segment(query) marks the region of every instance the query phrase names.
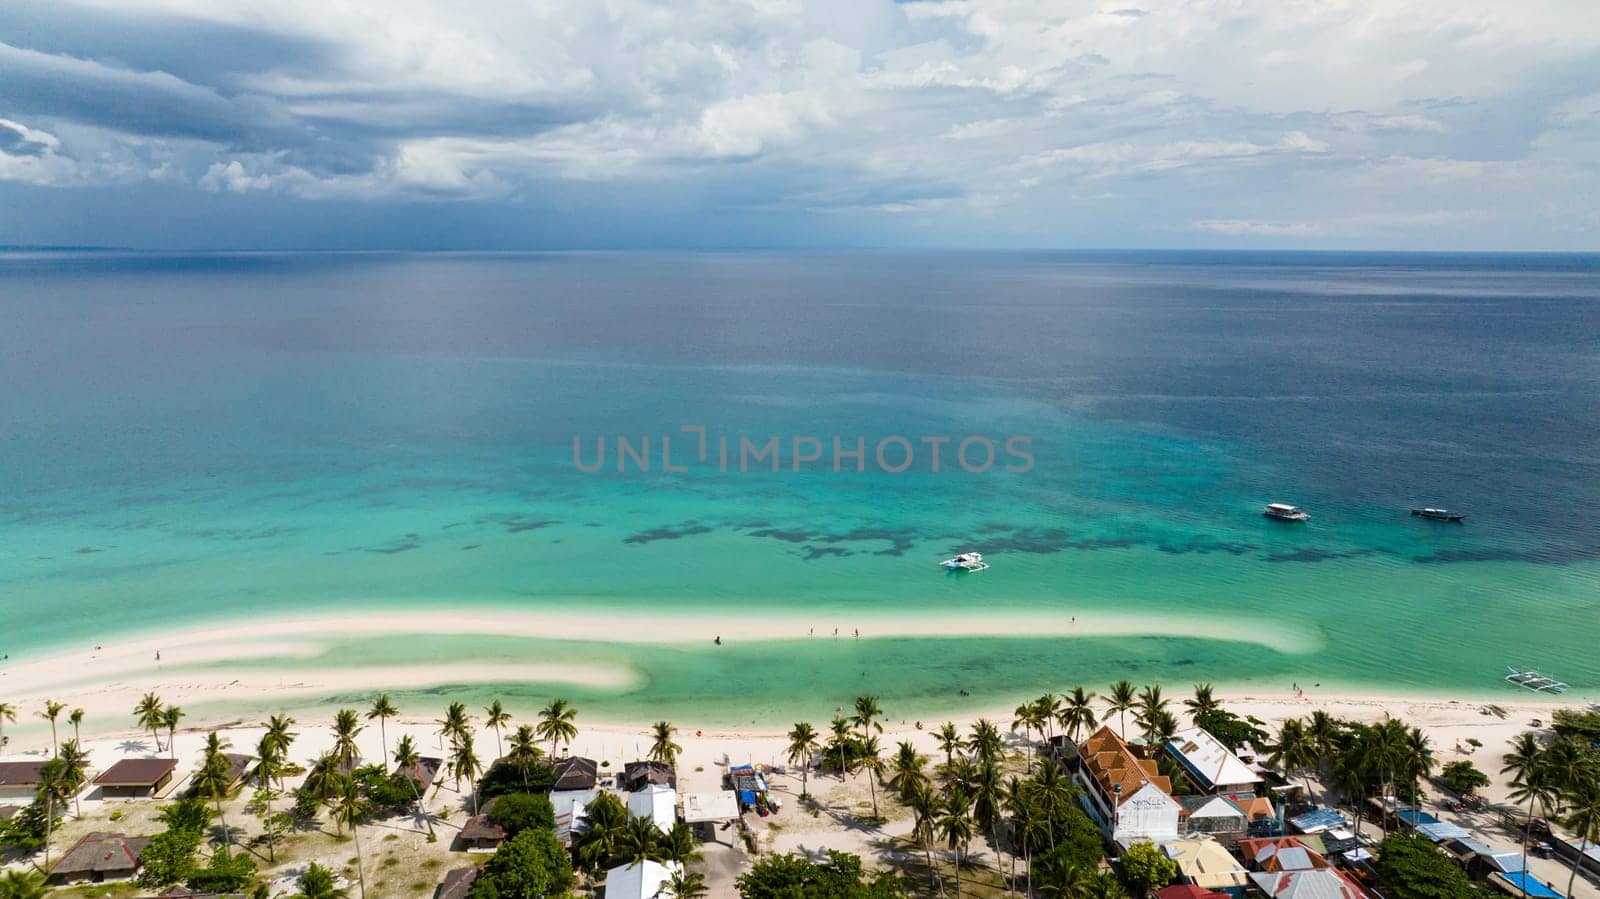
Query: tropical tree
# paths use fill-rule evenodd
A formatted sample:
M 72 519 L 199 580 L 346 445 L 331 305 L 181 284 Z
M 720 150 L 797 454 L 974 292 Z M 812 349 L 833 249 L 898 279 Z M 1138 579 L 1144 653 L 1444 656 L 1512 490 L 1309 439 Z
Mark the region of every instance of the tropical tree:
M 52 757 L 56 756 L 60 750 L 57 740 L 57 720 L 60 714 L 66 707 L 64 703 L 51 700 L 46 700 L 44 709 L 36 714 L 41 718 L 49 721 L 52 733 Z
M 358 825 L 367 813 L 366 800 L 359 789 L 359 785 L 353 777 L 341 776 L 339 785 L 332 808 L 337 827 L 349 826 L 357 853 L 357 871 L 360 896 L 365 899 L 364 884 L 364 865 Z
M 385 771 L 387 772 L 387 762 L 385 758 L 389 752 L 386 737 L 386 722 L 388 718 L 397 716 L 399 712 L 388 693 L 380 693 L 366 714 L 366 720 L 378 720 L 380 724 L 380 759 L 384 759 Z
M 181 720 L 186 715 L 180 707 L 173 705 L 169 705 L 162 709 L 161 718 L 163 726 L 167 729 L 169 737 L 168 746 L 169 756 L 175 759 L 175 745 L 176 731 Z
M 1027 770 L 1032 771 L 1034 745 L 1031 736 L 1032 732 L 1038 731 L 1042 739 L 1044 735 L 1045 720 L 1038 707 L 1037 702 L 1028 702 L 1017 706 L 1014 710 L 1010 727 L 1013 732 L 1021 730 L 1027 751 Z
M 1108 704 L 1107 712 L 1102 721 L 1109 721 L 1114 714 L 1119 718 L 1119 736 L 1126 740 L 1125 719 L 1126 713 L 1136 708 L 1137 696 L 1134 686 L 1126 680 L 1120 680 L 1111 685 L 1109 691 L 1104 697 Z
M 1171 741 L 1178 728 L 1178 721 L 1171 712 L 1164 709 L 1158 709 L 1151 712 L 1143 723 L 1146 744 L 1153 748 L 1157 748 Z
M 222 738 L 218 731 L 210 731 L 207 736 L 204 747 L 201 767 L 194 777 L 194 784 L 196 791 L 212 799 L 224 832 L 226 841 L 231 847 L 231 834 L 220 801 L 232 785 L 230 779 L 231 763 L 223 751 L 232 744 Z
M 44 871 L 23 871 L 13 870 L 6 872 L 4 877 L 0 879 L 0 899 L 44 899 L 51 890 L 46 884 Z
M 652 727 L 654 740 L 649 753 L 650 759 L 669 765 L 674 765 L 678 756 L 684 748 L 672 740 L 677 730 L 670 722 L 663 720 L 655 723 Z
M 77 738 L 66 742 L 59 749 L 57 755 L 64 769 L 64 777 L 73 798 L 75 818 L 81 818 L 81 803 L 79 795 L 88 782 L 87 776 L 89 765 L 89 753 L 81 748 Z
M 272 806 L 276 793 L 272 788 L 273 780 L 280 776 L 284 761 L 281 750 L 269 731 L 261 736 L 254 757 L 255 764 L 250 776 L 258 785 L 253 798 L 263 809 L 263 826 L 269 849 L 269 863 L 275 864 L 276 823 Z
M 882 725 L 877 719 L 882 717 L 883 711 L 875 695 L 864 695 L 856 698 L 854 702 L 855 713 L 852 720 L 864 737 L 870 732 L 882 733 Z
M 537 730 L 541 737 L 551 743 L 551 755 L 555 754 L 559 745 L 569 746 L 579 731 L 575 723 L 577 710 L 564 699 L 556 698 L 540 712 Z
M 808 776 L 812 757 L 819 748 L 818 736 L 813 726 L 806 722 L 797 722 L 788 734 L 787 759 L 789 763 L 800 767 L 802 775 L 802 786 L 801 799 L 808 799 Z
M 665 862 L 667 857 L 662 838 L 663 834 L 651 819 L 642 817 L 630 817 L 617 838 L 616 855 L 612 860 L 614 864 L 628 865 L 645 861 Z
M 1001 866 L 1002 848 L 998 835 L 998 823 L 1002 816 L 1004 800 L 1004 785 L 996 761 L 986 759 L 980 765 L 972 784 L 972 812 L 976 826 L 988 833 L 991 846 L 995 851 L 998 869 L 1004 877 Z
M 1135 707 L 1136 713 L 1136 720 L 1144 729 L 1147 744 L 1152 743 L 1151 728 L 1152 723 L 1160 720 L 1160 716 L 1168 710 L 1169 701 L 1163 697 L 1161 687 L 1157 685 L 1149 685 L 1140 690 Z
M 1004 741 L 997 727 L 990 721 L 981 718 L 972 724 L 972 731 L 967 743 L 968 749 L 980 764 L 998 763 L 1003 757 Z
M 1219 709 L 1220 705 L 1214 697 L 1212 684 L 1207 683 L 1196 683 L 1194 687 L 1194 694 L 1192 699 L 1183 701 L 1192 718 L 1196 716 L 1210 713 Z
M 458 743 L 471 729 L 470 717 L 467 712 L 465 704 L 460 702 L 453 702 L 448 706 L 445 717 L 436 721 L 440 726 L 438 733 L 453 745 Z
M 612 865 L 612 860 L 617 854 L 622 833 L 630 819 L 627 809 L 614 794 L 602 793 L 585 808 L 586 828 L 573 836 L 573 853 L 580 867 L 589 872 L 603 872 Z
M 403 773 L 412 790 L 417 813 L 422 817 L 427 827 L 431 842 L 435 837 L 432 822 L 432 816 L 427 813 L 422 802 L 422 797 L 417 788 L 418 781 L 410 774 L 420 766 L 420 756 L 410 735 L 403 734 L 397 742 L 393 758 L 397 771 Z
M 698 899 L 707 895 L 709 891 L 704 875 L 698 872 L 690 872 L 681 868 L 672 873 L 666 889 L 674 899 Z
M 909 741 L 902 741 L 898 744 L 896 754 L 890 765 L 891 776 L 886 785 L 894 790 L 903 803 L 909 804 L 912 797 L 928 789 L 929 780 L 925 771 L 927 757 L 919 753 L 914 744 Z
M 941 750 L 945 752 L 946 756 L 945 768 L 949 769 L 952 763 L 954 752 L 962 746 L 962 738 L 955 724 L 947 721 L 941 725 L 936 734 L 936 739 Z
M 1055 824 L 1060 815 L 1061 810 L 1073 801 L 1076 789 L 1057 765 L 1043 765 L 1035 775 L 1032 787 L 1032 792 L 1047 822 L 1047 832 L 1051 847 L 1054 848 L 1056 839 Z
M 1280 726 L 1276 741 L 1268 754 L 1268 762 L 1283 768 L 1286 774 L 1291 775 L 1297 771 L 1305 774 L 1307 798 L 1311 797 L 1311 785 L 1310 770 L 1316 766 L 1319 757 L 1315 744 L 1307 732 L 1302 719 L 1286 719 Z
M 860 768 L 867 773 L 872 800 L 874 820 L 881 820 L 876 793 L 877 781 L 882 777 L 883 767 L 882 752 L 877 735 L 871 734 L 862 739 L 859 744 Z
M 277 758 L 287 761 L 289 751 L 298 734 L 289 730 L 296 723 L 294 718 L 284 715 L 273 715 L 269 720 L 264 737 L 271 742 Z M 283 768 L 279 768 L 276 774 L 279 789 L 283 789 Z
M 682 822 L 676 822 L 661 838 L 662 849 L 667 860 L 683 865 L 700 858 L 699 842 L 690 826 Z
M 508 762 L 519 770 L 522 776 L 524 787 L 528 786 L 528 771 L 541 756 L 542 752 L 537 745 L 538 738 L 532 726 L 524 724 L 519 726 L 513 734 L 511 750 L 507 758 Z
M 1076 742 L 1094 728 L 1097 723 L 1097 717 L 1093 708 L 1093 702 L 1097 697 L 1093 691 L 1087 691 L 1081 685 L 1075 687 L 1063 697 L 1063 704 L 1057 720 L 1069 738 Z
M 840 778 L 842 782 L 849 773 L 849 760 L 847 754 L 847 749 L 853 734 L 851 720 L 837 716 L 830 723 L 830 731 L 834 742 L 838 748 L 840 760 Z
M 1576 783 L 1565 794 L 1567 812 L 1561 823 L 1578 833 L 1581 839 L 1579 858 L 1585 857 L 1591 844 L 1600 841 L 1600 783 L 1591 776 Z M 1573 864 L 1566 893 L 1569 897 L 1574 895 L 1575 878 L 1578 866 Z
M 134 714 L 137 722 L 141 728 L 150 730 L 158 753 L 161 749 L 159 738 L 159 729 L 164 725 L 163 706 L 162 701 L 158 695 L 152 692 L 146 692 L 134 709 Z
M 504 708 L 500 699 L 496 697 L 485 710 L 486 714 L 485 724 L 494 730 L 497 742 L 497 759 L 505 756 L 502 738 L 502 729 L 512 721 L 511 716 Z
M 971 841 L 974 824 L 970 811 L 970 799 L 964 790 L 958 786 L 948 791 L 945 802 L 937 822 L 938 831 L 953 854 L 954 868 L 955 896 L 959 899 L 961 892 L 961 877 L 960 870 L 964 854 Z
M 59 759 L 52 759 L 40 767 L 37 798 L 46 804 L 46 834 L 44 846 L 46 870 L 50 867 L 50 844 L 53 834 L 53 826 L 56 816 L 56 807 L 64 805 L 73 794 L 73 782 L 65 764 Z
M 331 751 L 320 754 L 313 762 L 301 787 L 305 792 L 325 802 L 332 798 L 340 786 L 340 779 L 342 775 L 337 757 Z
M 1560 798 L 1560 791 L 1549 779 L 1548 770 L 1537 764 L 1511 782 L 1508 797 L 1511 801 L 1520 804 L 1525 800 L 1528 804 L 1528 815 L 1523 831 L 1522 852 L 1526 871 L 1526 855 L 1532 820 L 1536 805 L 1547 814 L 1555 808 Z
M 15 724 L 16 718 L 16 709 L 14 705 L 10 703 L 0 702 L 0 750 L 5 746 L 5 739 L 3 735 L 4 726 L 5 722 L 9 721 Z
M 300 879 L 300 892 L 294 899 L 343 899 L 346 895 L 344 890 L 336 889 L 333 871 L 313 861 Z
M 451 772 L 456 781 L 458 791 L 461 778 L 465 777 L 469 783 L 473 813 L 477 812 L 476 779 L 482 772 L 482 765 L 474 750 L 472 734 L 467 733 L 455 744 L 451 760 Z
M 81 708 L 75 708 L 69 713 L 68 720 L 72 726 L 74 731 L 74 740 L 81 743 L 81 726 L 85 718 L 85 710 Z
M 352 770 L 361 756 L 356 738 L 365 729 L 359 723 L 359 716 L 355 709 L 338 709 L 333 724 L 334 737 L 333 752 L 346 772 Z
M 931 877 L 936 883 L 940 896 L 944 895 L 943 880 L 932 861 L 932 848 L 938 833 L 938 825 L 943 808 L 938 796 L 930 789 L 925 788 L 912 793 L 908 801 L 913 813 L 912 839 L 924 849 L 927 867 Z

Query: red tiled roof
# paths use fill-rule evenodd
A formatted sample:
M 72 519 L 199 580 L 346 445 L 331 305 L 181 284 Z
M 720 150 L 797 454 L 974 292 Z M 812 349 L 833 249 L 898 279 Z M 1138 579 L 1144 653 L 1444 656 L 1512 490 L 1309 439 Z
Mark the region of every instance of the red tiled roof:
M 1228 895 L 1203 889 L 1193 885 L 1174 885 L 1156 891 L 1154 895 L 1159 899 L 1229 899 Z
M 1156 762 L 1139 756 L 1108 727 L 1103 727 L 1084 741 L 1079 748 L 1080 755 L 1087 769 L 1108 796 L 1119 795 L 1119 802 L 1127 801 L 1147 783 L 1153 784 L 1164 793 L 1171 794 L 1170 779 L 1160 774 Z M 1114 789 L 1120 785 L 1120 794 Z

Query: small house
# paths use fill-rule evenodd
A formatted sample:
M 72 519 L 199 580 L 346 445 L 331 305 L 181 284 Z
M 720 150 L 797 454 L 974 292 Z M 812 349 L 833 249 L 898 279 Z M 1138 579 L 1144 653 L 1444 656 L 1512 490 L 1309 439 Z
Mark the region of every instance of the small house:
M 417 790 L 419 794 L 425 794 L 432 785 L 438 773 L 444 765 L 444 760 L 436 757 L 421 757 L 415 765 L 409 767 L 396 769 L 396 773 L 404 774 L 417 783 Z
M 41 771 L 44 761 L 21 761 L 19 762 L 0 762 L 0 800 L 20 801 L 24 803 L 31 803 L 38 793 L 42 780 Z
M 1249 883 L 1249 874 L 1226 848 L 1213 839 L 1185 839 L 1169 841 L 1159 846 L 1164 854 L 1177 865 L 1182 883 L 1236 897 L 1243 896 Z
M 503 828 L 491 821 L 485 811 L 470 818 L 459 832 L 458 839 L 463 849 L 469 852 L 491 852 L 498 848 L 508 836 Z
M 669 832 L 677 822 L 676 806 L 677 802 L 676 792 L 670 787 L 659 785 L 652 785 L 627 795 L 627 808 L 632 817 L 650 820 L 664 833 Z
M 1165 747 L 1166 752 L 1179 766 L 1193 785 L 1201 792 L 1211 794 L 1230 792 L 1253 792 L 1261 779 L 1251 768 L 1216 738 L 1202 728 L 1191 728 L 1177 732 Z
M 663 864 L 648 860 L 612 868 L 606 873 L 605 890 L 606 899 L 654 899 L 670 891 L 669 885 L 674 874 L 681 869 L 676 863 Z
M 1247 836 L 1248 824 L 1245 811 L 1227 797 L 1219 796 L 1200 795 L 1177 797 L 1182 810 L 1180 817 L 1185 835 L 1208 836 L 1221 842 L 1229 849 Z
M 63 855 L 50 869 L 47 876 L 47 882 L 56 885 L 126 880 L 134 877 L 140 865 L 140 854 L 149 842 L 148 838 L 127 836 L 115 833 L 96 832 L 88 834 Z
M 666 786 L 675 790 L 677 786 L 677 779 L 674 766 L 658 761 L 631 761 L 624 766 L 623 787 L 631 793 L 652 785 Z
M 552 792 L 565 791 L 593 790 L 598 782 L 598 768 L 595 760 L 587 758 L 574 756 L 562 760 L 555 765 L 553 770 L 554 778 L 551 787 Z
M 178 763 L 172 759 L 122 759 L 95 778 L 94 784 L 99 787 L 103 798 L 151 798 L 171 782 Z

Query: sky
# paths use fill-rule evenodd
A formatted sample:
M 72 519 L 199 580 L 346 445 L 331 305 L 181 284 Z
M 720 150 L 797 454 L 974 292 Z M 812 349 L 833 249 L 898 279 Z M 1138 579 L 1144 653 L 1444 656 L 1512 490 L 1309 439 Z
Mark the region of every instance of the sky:
M 813 0 L 3 0 L 0 4 L 0 244 L 117 246 L 155 249 L 916 247 L 1600 250 L 1600 14 L 1593 0 L 1113 0 L 1086 2 Z

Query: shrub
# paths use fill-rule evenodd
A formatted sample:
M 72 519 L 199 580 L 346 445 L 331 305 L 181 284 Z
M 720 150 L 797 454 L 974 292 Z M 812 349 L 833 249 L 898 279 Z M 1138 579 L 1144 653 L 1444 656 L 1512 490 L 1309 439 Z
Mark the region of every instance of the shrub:
M 1442 772 L 1443 779 L 1450 789 L 1459 794 L 1466 795 L 1481 787 L 1489 785 L 1491 780 L 1485 773 L 1475 768 L 1470 761 L 1460 760 L 1445 765 Z
M 527 793 L 514 793 L 497 797 L 489 809 L 488 816 L 491 821 L 505 830 L 508 839 L 523 831 L 531 828 L 554 829 L 555 821 L 553 806 L 547 796 Z
M 830 850 L 828 864 L 817 864 L 796 855 L 774 855 L 764 857 L 737 878 L 736 885 L 743 899 L 791 899 L 795 897 L 825 897 L 829 899 L 894 899 L 908 895 L 898 878 L 886 872 L 864 875 L 860 857 Z
M 558 895 L 571 889 L 576 882 L 567 851 L 557 841 L 553 831 L 536 828 L 525 830 L 503 844 L 484 867 L 483 873 L 474 884 L 470 896 L 474 899 L 541 899 L 549 895 Z

